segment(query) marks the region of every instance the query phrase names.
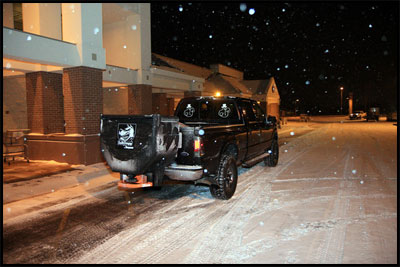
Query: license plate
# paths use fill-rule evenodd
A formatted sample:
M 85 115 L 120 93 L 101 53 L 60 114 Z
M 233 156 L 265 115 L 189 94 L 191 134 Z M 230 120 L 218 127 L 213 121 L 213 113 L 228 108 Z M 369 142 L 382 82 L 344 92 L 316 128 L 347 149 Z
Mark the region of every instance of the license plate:
M 117 140 L 117 147 L 119 147 L 125 149 L 134 149 L 134 139 L 136 135 L 136 124 L 134 123 L 119 123 L 118 125 Z

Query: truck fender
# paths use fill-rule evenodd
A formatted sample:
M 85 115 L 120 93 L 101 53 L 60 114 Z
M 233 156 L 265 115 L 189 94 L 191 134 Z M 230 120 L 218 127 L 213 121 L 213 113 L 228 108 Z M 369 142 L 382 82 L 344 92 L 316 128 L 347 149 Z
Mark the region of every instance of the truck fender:
M 238 159 L 238 148 L 236 144 L 236 140 L 233 139 L 224 144 L 222 147 L 219 158 L 224 154 L 229 154 L 233 155 L 236 160 Z

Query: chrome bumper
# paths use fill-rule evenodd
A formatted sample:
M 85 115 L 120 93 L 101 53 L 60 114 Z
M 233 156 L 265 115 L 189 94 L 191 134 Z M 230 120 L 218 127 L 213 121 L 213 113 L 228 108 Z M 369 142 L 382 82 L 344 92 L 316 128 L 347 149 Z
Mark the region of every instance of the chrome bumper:
M 174 180 L 187 181 L 194 181 L 200 179 L 203 175 L 203 170 L 202 166 L 194 165 L 195 166 L 189 165 L 182 165 L 172 164 L 165 169 L 165 175 L 167 175 L 170 179 Z

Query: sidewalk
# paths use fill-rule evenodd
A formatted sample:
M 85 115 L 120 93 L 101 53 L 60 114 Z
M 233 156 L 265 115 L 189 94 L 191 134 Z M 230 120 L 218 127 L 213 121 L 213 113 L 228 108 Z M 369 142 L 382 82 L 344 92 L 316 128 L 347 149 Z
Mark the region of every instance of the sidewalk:
M 3 162 L 3 183 L 7 184 L 22 181 L 31 180 L 33 179 L 65 172 L 75 170 L 77 166 L 74 166 L 67 163 L 60 163 L 55 161 L 35 160 L 30 160 L 29 164 L 28 162 L 21 157 L 15 157 L 15 161 L 10 161 L 10 164 Z
M 52 161 L 36 160 L 32 160 L 28 163 L 21 158 L 16 158 L 15 162 L 13 162 L 9 165 L 3 163 L 3 205 L 7 203 L 45 194 L 52 193 L 58 190 L 78 186 L 83 184 L 87 185 L 91 179 L 92 184 L 94 179 L 108 175 L 111 180 L 116 180 L 115 175 L 111 176 L 112 172 L 108 166 L 104 163 L 98 163 L 86 166 L 84 165 L 73 165 Z

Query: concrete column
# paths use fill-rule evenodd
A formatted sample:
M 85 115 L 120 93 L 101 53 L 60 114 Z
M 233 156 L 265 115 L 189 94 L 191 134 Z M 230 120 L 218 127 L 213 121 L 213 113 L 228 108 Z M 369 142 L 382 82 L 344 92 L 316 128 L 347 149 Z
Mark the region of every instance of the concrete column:
M 135 85 L 128 85 L 128 114 L 152 114 L 152 86 L 150 85 L 141 84 L 137 84 Z
M 61 40 L 62 36 L 61 27 L 61 3 L 22 3 L 23 27 L 24 31 L 52 38 Z
M 5 27 L 14 28 L 13 10 L 13 3 L 3 3 L 3 26 Z
M 103 47 L 102 10 L 102 3 L 61 3 L 62 13 L 62 26 L 63 40 L 69 42 L 76 44 L 77 49 L 80 56 L 82 66 L 101 69 L 106 69 L 105 50 Z
M 28 126 L 32 133 L 39 133 L 43 134 L 64 132 L 64 118 L 63 97 L 62 76 L 61 74 L 45 72 L 26 73 L 27 114 L 28 112 Z
M 153 108 L 152 110 L 153 114 L 160 114 L 166 116 L 168 115 L 168 109 L 167 94 L 165 93 L 153 93 L 152 99 L 153 103 Z
M 100 114 L 102 113 L 103 105 L 102 76 L 102 71 L 103 70 L 81 66 L 79 67 L 65 68 L 63 74 L 64 104 L 64 111 L 66 124 L 65 129 L 66 134 L 80 134 L 85 135 L 98 134 L 100 125 Z
M 114 65 L 134 70 L 137 70 L 137 83 L 152 85 L 152 75 L 150 71 L 151 59 L 151 30 L 150 3 L 104 3 L 102 8 L 105 8 L 104 13 L 108 12 L 107 8 L 114 10 L 113 14 L 114 18 L 111 22 L 104 23 L 104 27 L 103 34 L 104 34 L 103 43 L 107 51 L 107 64 Z M 117 13 L 120 9 L 120 14 Z

